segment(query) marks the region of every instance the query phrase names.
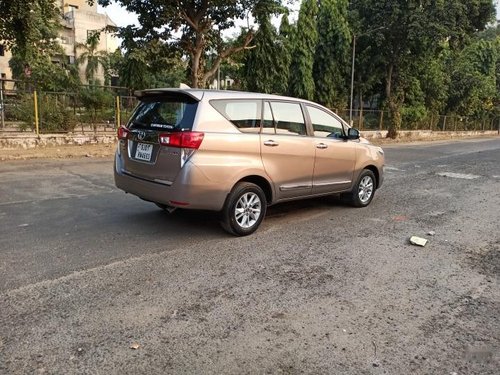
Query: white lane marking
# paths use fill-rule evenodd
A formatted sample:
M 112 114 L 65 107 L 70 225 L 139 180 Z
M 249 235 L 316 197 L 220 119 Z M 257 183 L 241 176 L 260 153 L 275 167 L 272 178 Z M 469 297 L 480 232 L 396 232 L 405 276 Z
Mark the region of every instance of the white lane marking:
M 443 177 L 447 177 L 461 179 L 472 180 L 480 178 L 481 176 L 469 174 L 456 173 L 450 172 L 441 172 L 436 174 Z
M 385 166 L 384 169 L 386 171 L 397 171 L 404 172 L 406 171 L 395 167 L 389 166 Z

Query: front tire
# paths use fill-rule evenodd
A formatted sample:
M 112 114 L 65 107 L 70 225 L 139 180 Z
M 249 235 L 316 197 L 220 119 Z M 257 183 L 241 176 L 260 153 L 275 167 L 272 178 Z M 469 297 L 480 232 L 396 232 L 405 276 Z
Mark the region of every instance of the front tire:
M 374 173 L 370 170 L 366 169 L 361 172 L 356 184 L 351 192 L 345 195 L 349 203 L 355 207 L 364 207 L 368 206 L 371 202 L 374 196 L 376 188 L 376 179 Z
M 247 182 L 241 182 L 236 184 L 228 196 L 222 212 L 222 218 L 221 225 L 228 233 L 239 236 L 244 236 L 249 235 L 256 231 L 265 216 L 267 208 L 267 204 L 266 197 L 262 189 L 257 185 Z

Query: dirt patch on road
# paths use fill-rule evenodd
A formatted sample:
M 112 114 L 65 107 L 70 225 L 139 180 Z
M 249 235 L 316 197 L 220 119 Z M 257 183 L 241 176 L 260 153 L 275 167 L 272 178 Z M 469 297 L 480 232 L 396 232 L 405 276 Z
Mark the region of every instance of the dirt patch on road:
M 0 161 L 13 160 L 22 160 L 43 158 L 46 159 L 62 159 L 71 158 L 94 157 L 98 158 L 107 157 L 114 155 L 116 144 L 87 144 L 83 145 L 67 145 L 55 147 L 41 147 L 30 149 L 4 149 L 0 150 Z

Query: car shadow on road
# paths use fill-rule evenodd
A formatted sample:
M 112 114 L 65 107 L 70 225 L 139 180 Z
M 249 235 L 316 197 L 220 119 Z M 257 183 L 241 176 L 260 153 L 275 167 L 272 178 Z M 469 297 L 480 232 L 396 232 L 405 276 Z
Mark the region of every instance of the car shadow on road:
M 167 234 L 175 233 L 177 236 L 183 234 L 189 236 L 199 234 L 208 234 L 212 232 L 216 233 L 220 228 L 218 222 L 218 213 L 209 211 L 187 210 L 180 209 L 170 213 L 154 206 L 149 207 L 144 210 L 122 217 L 121 225 L 129 228 L 134 231 L 159 232 L 164 232 Z
M 148 233 L 163 236 L 170 238 L 174 234 L 176 238 L 182 238 L 183 236 L 194 237 L 202 235 L 208 238 L 214 238 L 233 237 L 223 231 L 219 223 L 221 216 L 219 212 L 196 210 L 177 209 L 173 213 L 169 213 L 154 206 L 148 207 L 144 210 L 120 216 L 120 226 L 130 232 L 138 234 L 146 234 Z M 333 208 L 344 208 L 349 206 L 337 196 L 333 197 L 323 197 L 282 203 L 268 207 L 265 220 L 269 220 L 273 223 L 276 220 L 281 221 L 281 219 L 293 221 L 299 217 L 303 218 L 309 214 L 315 213 L 319 210 L 329 210 Z
M 327 210 L 333 207 L 349 207 L 348 203 L 344 201 L 337 195 L 335 196 L 329 196 L 288 202 L 282 203 L 269 207 L 266 217 L 279 217 L 287 215 L 292 215 L 291 218 L 295 214 L 307 214 L 308 211 L 323 209 Z

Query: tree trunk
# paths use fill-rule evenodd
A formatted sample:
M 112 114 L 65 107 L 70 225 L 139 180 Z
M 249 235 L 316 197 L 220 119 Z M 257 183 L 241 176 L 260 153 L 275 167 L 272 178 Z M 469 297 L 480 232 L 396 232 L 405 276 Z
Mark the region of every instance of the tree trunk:
M 192 48 L 191 59 L 191 88 L 199 88 L 202 83 L 200 80 L 200 74 L 202 77 L 204 69 L 203 54 L 205 45 L 203 36 L 201 32 L 196 32 L 196 38 L 194 44 Z
M 394 64 L 390 64 L 387 70 L 386 81 L 386 99 L 388 104 L 389 120 L 389 127 L 387 137 L 394 139 L 396 138 L 401 127 L 401 117 L 400 108 L 399 104 L 392 94 L 392 84 L 394 68 Z
M 401 127 L 402 120 L 399 103 L 392 97 L 388 104 L 389 112 L 389 128 L 387 136 L 389 138 L 395 139 L 398 135 L 398 133 Z

